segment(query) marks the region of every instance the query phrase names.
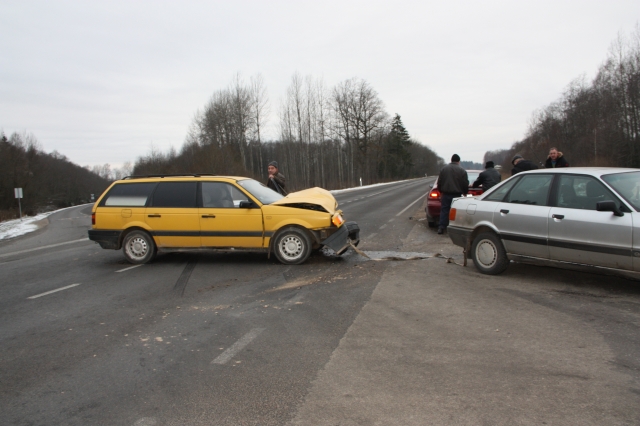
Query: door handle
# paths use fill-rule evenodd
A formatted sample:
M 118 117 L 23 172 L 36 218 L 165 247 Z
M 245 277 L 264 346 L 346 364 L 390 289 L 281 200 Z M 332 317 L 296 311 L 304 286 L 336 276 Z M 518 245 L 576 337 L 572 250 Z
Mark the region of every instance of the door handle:
M 214 218 L 217 216 L 213 215 L 203 215 L 200 217 L 205 218 Z
M 162 216 L 159 214 L 149 214 L 148 217 L 158 218 Z
M 505 209 L 501 209 L 500 212 L 500 213 L 507 214 L 509 213 L 509 210 Z
M 563 215 L 558 214 L 554 214 L 553 213 L 552 218 L 557 219 L 564 219 L 565 216 Z

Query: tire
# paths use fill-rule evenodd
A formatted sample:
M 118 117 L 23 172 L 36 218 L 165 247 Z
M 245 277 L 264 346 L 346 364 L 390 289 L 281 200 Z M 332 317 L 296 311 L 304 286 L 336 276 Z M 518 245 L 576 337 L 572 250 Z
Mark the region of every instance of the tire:
M 497 275 L 505 271 L 509 263 L 505 250 L 501 241 L 496 234 L 489 232 L 482 232 L 476 236 L 473 242 L 471 250 L 471 256 L 477 269 L 484 274 L 493 275 Z
M 157 252 L 157 248 L 153 239 L 147 232 L 135 230 L 129 233 L 124 237 L 122 249 L 124 255 L 128 262 L 135 264 L 143 264 L 152 260 L 155 256 Z
M 429 217 L 427 217 L 428 225 L 430 228 L 434 228 L 438 226 L 439 222 L 439 217 L 436 219 Z
M 292 227 L 284 229 L 277 234 L 273 247 L 276 257 L 281 263 L 291 265 L 300 264 L 307 260 L 311 252 L 312 243 L 307 233 L 300 229 Z

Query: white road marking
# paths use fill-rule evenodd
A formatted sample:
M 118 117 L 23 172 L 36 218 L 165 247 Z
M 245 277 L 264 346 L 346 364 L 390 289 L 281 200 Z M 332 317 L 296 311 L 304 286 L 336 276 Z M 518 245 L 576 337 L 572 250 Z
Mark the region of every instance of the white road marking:
M 75 287 L 80 285 L 80 283 L 76 283 L 71 285 L 60 288 L 43 293 L 36 295 L 28 297 L 28 299 L 33 299 L 37 298 L 54 293 L 71 288 Z
M 377 235 L 377 233 L 373 233 L 369 235 L 368 238 L 369 239 L 371 239 Z
M 384 229 L 387 225 L 388 224 L 384 224 L 378 229 Z
M 132 426 L 153 426 L 157 425 L 157 421 L 155 418 L 151 417 L 143 417 L 135 422 Z
M 416 200 L 410 204 L 397 214 L 396 216 L 400 216 L 402 214 L 417 202 L 423 199 L 427 195 L 425 194 L 423 195 L 422 195 Z
M 116 273 L 121 272 L 122 272 L 133 269 L 144 265 L 140 264 L 138 265 L 136 265 L 119 270 L 115 271 Z
M 260 334 L 266 329 L 264 328 L 254 328 L 237 341 L 230 347 L 221 354 L 210 363 L 212 364 L 225 364 L 230 360 Z
M 0 254 L 0 258 L 3 257 L 15 255 L 45 249 L 70 244 L 89 240 L 88 238 L 85 238 L 81 239 L 65 242 L 35 248 L 18 251 L 10 253 Z
M 393 218 L 388 221 L 388 222 L 392 222 L 394 219 Z

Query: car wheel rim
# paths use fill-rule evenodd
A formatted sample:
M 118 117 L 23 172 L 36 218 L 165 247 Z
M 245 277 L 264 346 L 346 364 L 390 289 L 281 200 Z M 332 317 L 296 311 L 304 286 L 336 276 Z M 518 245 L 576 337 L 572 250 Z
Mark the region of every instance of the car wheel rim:
M 288 259 L 292 260 L 300 257 L 303 253 L 304 245 L 300 238 L 293 236 L 285 236 L 281 241 L 279 247 L 281 254 Z
M 145 239 L 140 237 L 137 237 L 130 240 L 127 245 L 127 251 L 130 256 L 137 259 L 144 258 L 147 253 L 149 249 L 148 243 Z
M 497 258 L 497 249 L 495 245 L 491 241 L 487 240 L 482 240 L 477 246 L 475 255 L 476 254 L 475 258 L 485 267 L 490 267 L 496 262 Z

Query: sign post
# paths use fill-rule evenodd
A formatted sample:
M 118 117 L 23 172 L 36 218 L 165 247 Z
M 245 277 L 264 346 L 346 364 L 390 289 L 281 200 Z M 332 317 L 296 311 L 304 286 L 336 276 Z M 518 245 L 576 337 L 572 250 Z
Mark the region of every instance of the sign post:
M 19 202 L 19 206 L 20 218 L 21 221 L 21 203 L 20 199 L 23 198 L 23 192 L 22 188 L 14 188 L 15 199 L 16 198 L 17 198 Z

